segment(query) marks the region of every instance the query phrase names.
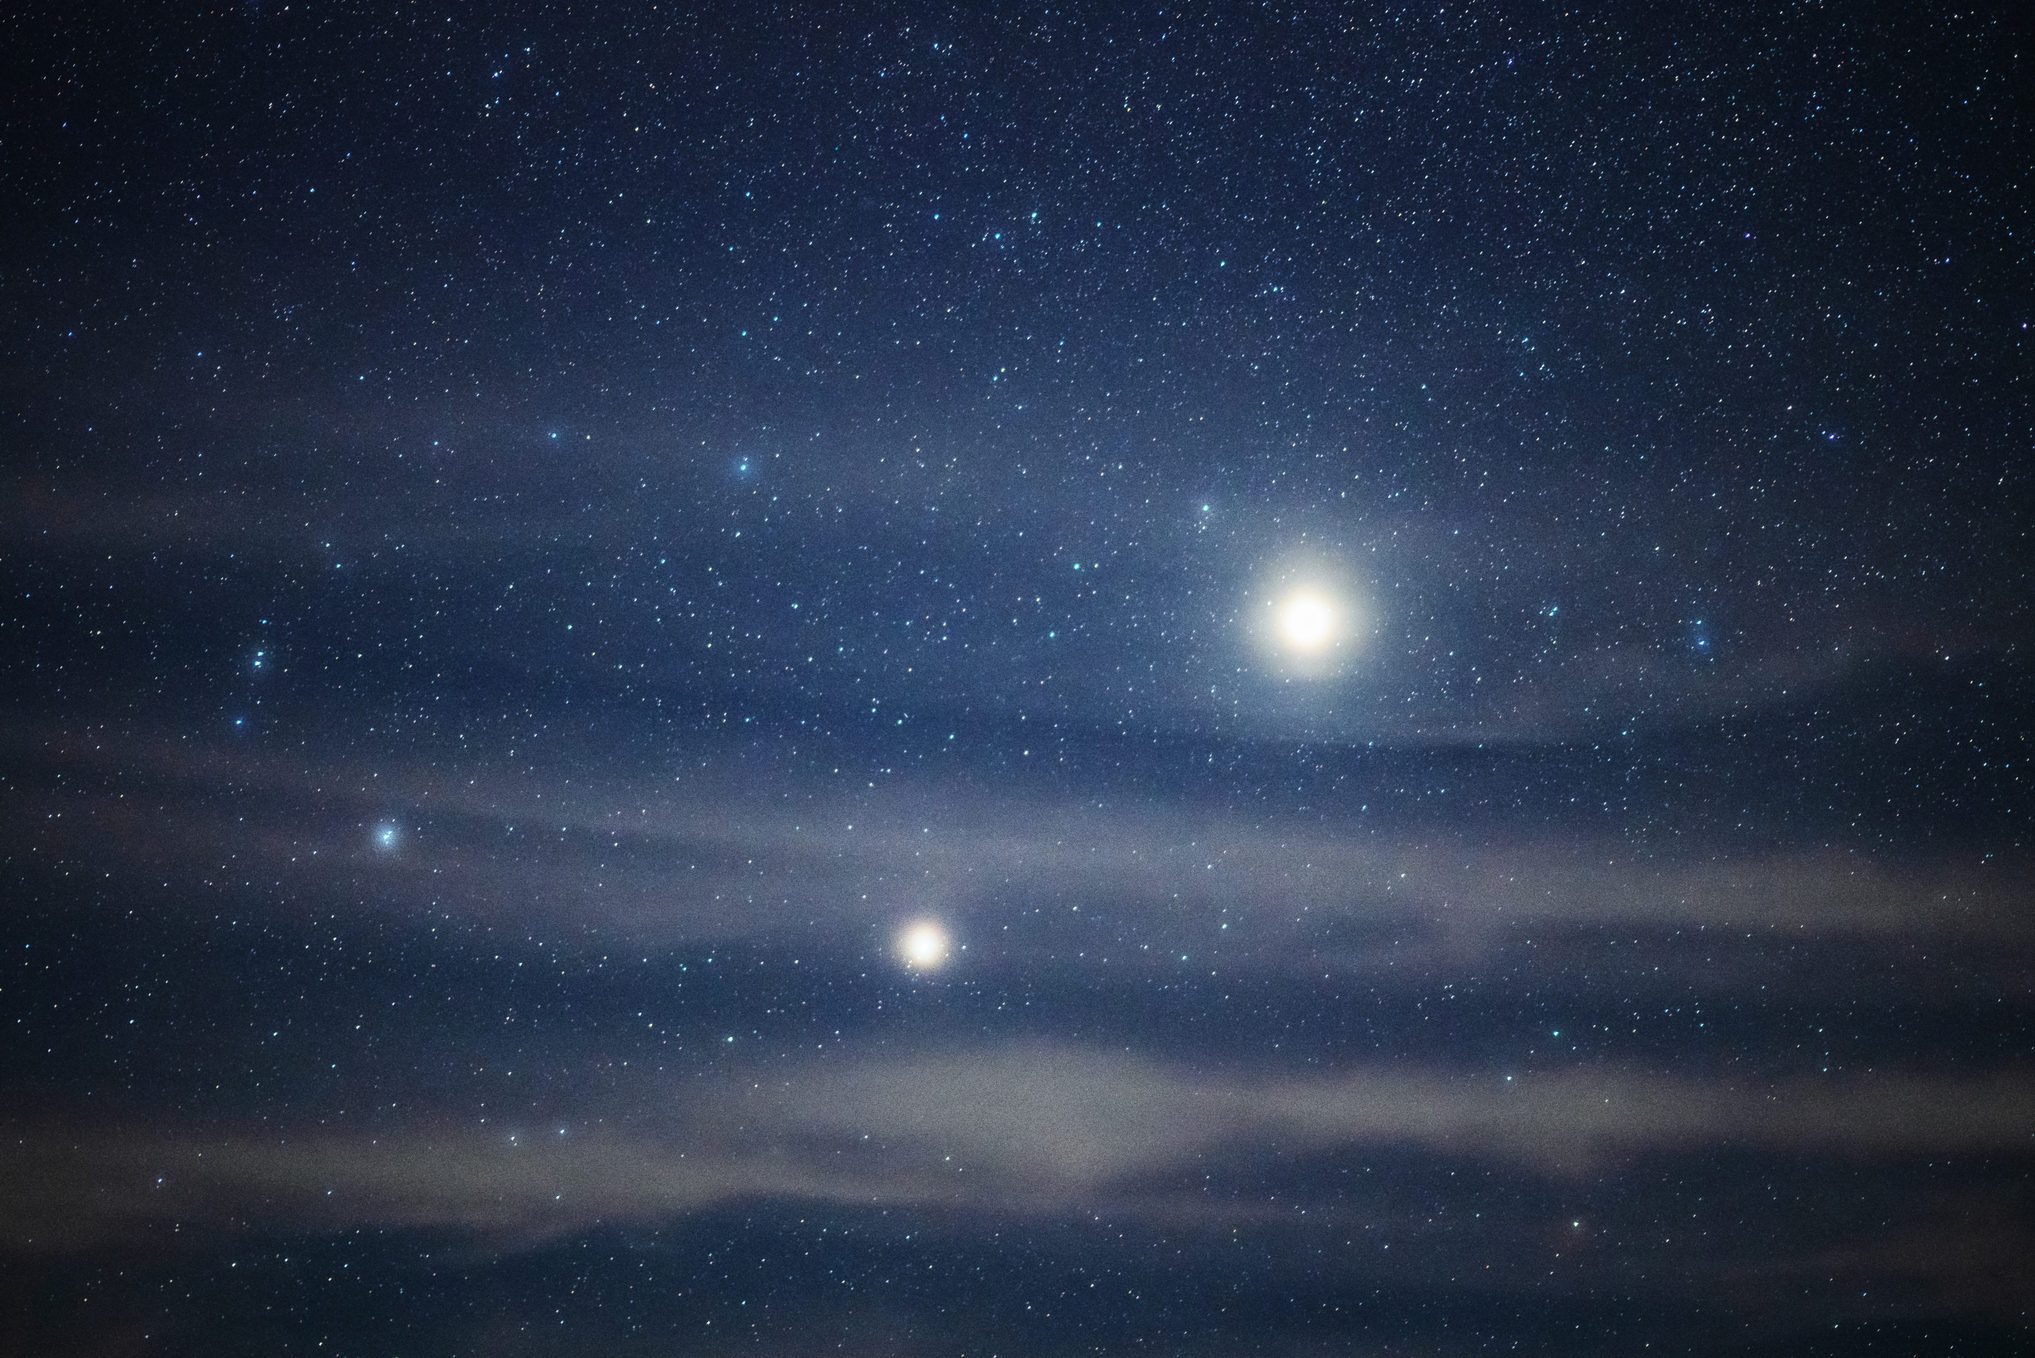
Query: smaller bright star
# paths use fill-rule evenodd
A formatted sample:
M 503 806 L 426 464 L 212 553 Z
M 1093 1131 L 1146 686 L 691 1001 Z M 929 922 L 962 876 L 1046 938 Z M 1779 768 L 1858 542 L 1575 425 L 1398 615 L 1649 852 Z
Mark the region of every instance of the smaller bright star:
M 909 966 L 923 970 L 935 968 L 946 962 L 951 950 L 951 940 L 947 931 L 937 923 L 930 921 L 921 921 L 906 927 L 898 937 L 898 951 Z

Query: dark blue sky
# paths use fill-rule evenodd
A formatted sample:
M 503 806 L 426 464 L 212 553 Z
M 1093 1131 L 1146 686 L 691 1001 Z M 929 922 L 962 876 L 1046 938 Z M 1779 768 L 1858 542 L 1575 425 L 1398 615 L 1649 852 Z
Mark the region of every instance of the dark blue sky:
M 150 14 L 42 6 L 6 17 L 0 266 L 0 762 L 6 907 L 0 929 L 0 1297 L 27 1350 L 57 1354 L 1989 1354 L 2028 1345 L 2035 1245 L 2035 922 L 2029 917 L 2031 144 L 2025 26 L 1951 6 L 663 7 L 420 9 L 262 4 Z M 947 941 L 936 967 L 899 954 L 915 922 Z

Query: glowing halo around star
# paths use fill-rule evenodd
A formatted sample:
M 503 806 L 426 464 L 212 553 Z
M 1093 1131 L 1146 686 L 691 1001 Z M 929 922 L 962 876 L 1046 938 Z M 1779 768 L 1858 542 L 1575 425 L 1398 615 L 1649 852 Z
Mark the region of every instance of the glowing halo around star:
M 940 967 L 948 960 L 952 947 L 951 939 L 946 929 L 934 921 L 922 920 L 906 926 L 897 936 L 897 950 L 906 965 L 916 970 L 931 970 Z

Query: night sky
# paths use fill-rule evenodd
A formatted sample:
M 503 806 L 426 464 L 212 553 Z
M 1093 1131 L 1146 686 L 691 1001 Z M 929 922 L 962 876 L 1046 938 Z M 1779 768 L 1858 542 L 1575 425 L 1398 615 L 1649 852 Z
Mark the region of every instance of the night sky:
M 10 5 L 0 21 L 0 807 L 0 1352 L 28 1355 L 648 1356 L 2003 1354 L 2035 1348 L 2035 399 L 2035 31 L 2016 5 L 1695 4 L 418 6 L 258 1 L 232 6 Z

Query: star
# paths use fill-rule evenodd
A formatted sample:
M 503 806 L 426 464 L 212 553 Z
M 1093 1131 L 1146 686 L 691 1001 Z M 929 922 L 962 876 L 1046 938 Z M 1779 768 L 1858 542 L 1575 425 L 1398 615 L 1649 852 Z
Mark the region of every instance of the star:
M 946 929 L 935 921 L 923 920 L 906 927 L 899 935 L 897 942 L 898 951 L 908 966 L 918 970 L 933 970 L 946 962 L 951 950 L 951 939 Z
M 1276 627 L 1281 642 L 1288 650 L 1303 656 L 1318 655 L 1336 643 L 1342 630 L 1341 610 L 1331 598 L 1316 589 L 1302 588 L 1289 593 L 1277 603 Z

